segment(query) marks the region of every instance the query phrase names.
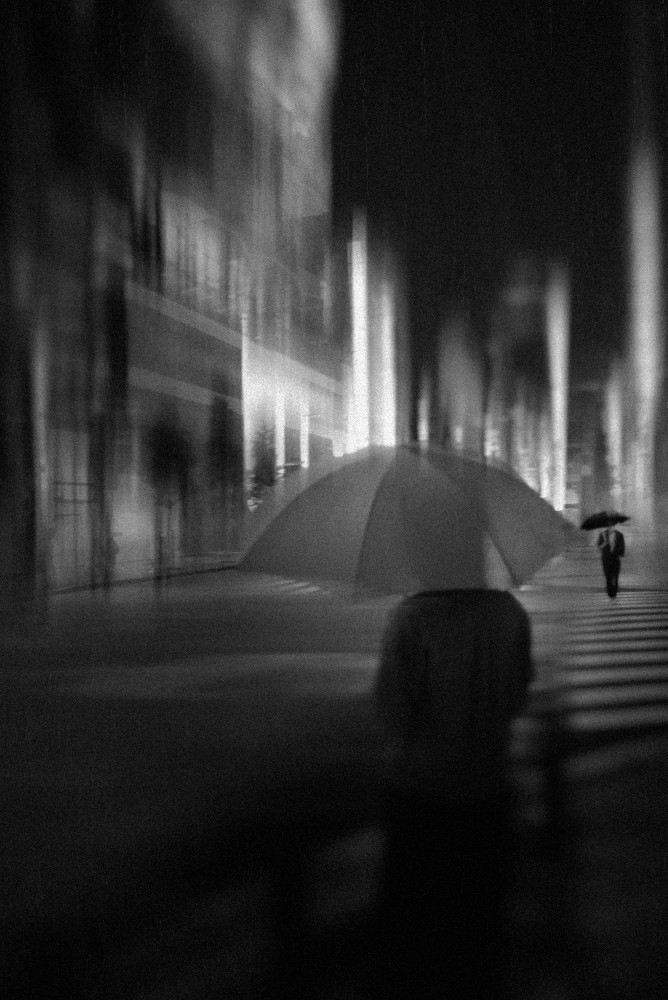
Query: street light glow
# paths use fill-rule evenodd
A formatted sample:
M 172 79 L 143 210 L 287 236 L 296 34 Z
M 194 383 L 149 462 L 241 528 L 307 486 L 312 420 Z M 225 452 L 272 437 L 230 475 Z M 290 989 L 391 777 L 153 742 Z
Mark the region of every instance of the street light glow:
M 378 444 L 392 446 L 396 444 L 396 388 L 394 336 L 395 326 L 395 314 L 392 290 L 389 278 L 384 276 L 381 286 L 379 307 L 379 329 L 378 372 L 373 375 L 376 387 L 375 413 L 377 422 Z
M 552 496 L 553 507 L 560 512 L 564 509 L 566 497 L 567 459 L 569 332 L 570 310 L 568 274 L 561 265 L 555 265 L 552 269 L 547 290 L 546 302 L 552 409 L 554 460 L 554 472 Z
M 631 355 L 636 397 L 636 434 L 635 451 L 636 493 L 642 499 L 641 510 L 650 518 L 654 481 L 654 434 L 657 400 L 663 369 L 661 273 L 660 199 L 656 153 L 648 140 L 640 140 L 631 164 L 630 215 L 631 243 L 631 329 L 630 333 Z
M 370 429 L 368 313 L 367 237 L 365 215 L 358 211 L 354 217 L 351 253 L 352 327 L 352 388 L 351 415 L 347 451 L 352 452 L 369 446 Z

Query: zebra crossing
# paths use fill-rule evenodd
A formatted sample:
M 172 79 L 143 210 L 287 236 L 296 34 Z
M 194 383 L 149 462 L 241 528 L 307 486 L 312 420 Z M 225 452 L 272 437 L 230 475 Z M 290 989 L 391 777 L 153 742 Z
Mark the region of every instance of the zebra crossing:
M 586 738 L 618 739 L 626 735 L 636 736 L 668 725 L 668 592 L 661 590 L 622 591 L 614 601 L 599 593 L 589 594 L 568 616 L 559 657 L 558 695 L 560 712 L 566 732 L 581 739 Z
M 251 577 L 247 574 L 237 573 L 232 580 L 234 592 L 241 594 L 251 593 L 259 596 L 267 594 L 278 596 L 298 596 L 310 594 L 320 594 L 328 592 L 329 588 L 315 582 L 299 580 L 278 576 L 255 574 Z
M 535 593 L 528 603 L 536 634 L 535 651 L 542 663 L 538 682 L 533 687 L 525 714 L 516 723 L 512 748 L 513 770 L 524 822 L 541 826 L 548 820 L 550 782 L 567 782 L 569 787 L 614 773 L 645 753 L 655 739 L 668 735 L 668 591 L 645 589 L 621 591 L 616 599 L 609 599 L 601 587 L 563 593 L 559 603 L 552 592 Z

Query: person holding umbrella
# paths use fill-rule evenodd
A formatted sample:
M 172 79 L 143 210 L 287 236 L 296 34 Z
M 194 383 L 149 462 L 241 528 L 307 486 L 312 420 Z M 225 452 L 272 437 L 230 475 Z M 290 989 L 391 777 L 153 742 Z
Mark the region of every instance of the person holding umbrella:
M 625 553 L 625 541 L 623 533 L 614 526 L 629 520 L 628 516 L 616 513 L 603 511 L 586 519 L 580 527 L 585 530 L 591 530 L 597 528 L 603 528 L 597 539 L 597 546 L 600 552 L 607 593 L 611 597 L 615 597 L 618 591 L 618 585 L 621 560 Z
M 387 740 L 389 770 L 386 779 L 383 823 L 387 839 L 385 865 L 380 894 L 386 959 L 380 978 L 379 996 L 438 998 L 457 995 L 458 1000 L 496 1000 L 504 991 L 507 853 L 510 827 L 510 788 L 506 779 L 511 723 L 523 710 L 534 671 L 531 649 L 531 623 L 525 610 L 511 593 L 497 590 L 453 589 L 421 592 L 404 599 L 390 615 L 384 634 L 375 691 L 378 716 Z
M 600 533 L 596 543 L 601 553 L 603 571 L 606 581 L 607 594 L 611 597 L 615 597 L 618 590 L 618 582 L 621 563 L 621 558 L 625 552 L 625 544 L 624 535 L 612 525 Z

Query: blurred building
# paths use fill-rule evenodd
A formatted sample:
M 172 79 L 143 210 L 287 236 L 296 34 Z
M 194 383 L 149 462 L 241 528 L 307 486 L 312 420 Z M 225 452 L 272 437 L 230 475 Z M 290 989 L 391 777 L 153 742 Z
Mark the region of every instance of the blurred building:
M 245 521 L 266 488 L 296 465 L 312 465 L 349 447 L 352 414 L 367 408 L 371 440 L 389 442 L 398 425 L 397 340 L 405 329 L 400 274 L 387 248 L 368 254 L 365 349 L 372 366 L 362 375 L 352 337 L 360 307 L 351 266 L 356 235 L 331 236 L 329 111 L 338 45 L 337 9 L 327 0 L 243 1 L 121 0 L 110 7 L 99 0 L 57 0 L 57 10 L 19 9 L 5 13 L 4 56 L 13 63 L 3 112 L 9 144 L 3 211 L 4 344 L 8 361 L 0 444 L 6 583 L 37 578 L 44 587 L 98 583 L 215 558 L 242 543 Z
M 562 269 L 528 258 L 514 260 L 501 286 L 497 301 L 491 306 L 486 331 L 475 330 L 469 311 L 452 311 L 443 326 L 439 347 L 437 406 L 439 427 L 436 434 L 441 443 L 486 460 L 511 467 L 525 482 L 562 511 L 566 504 L 569 318 L 568 281 Z
M 342 225 L 334 237 L 333 288 L 337 291 L 332 316 L 342 352 L 343 366 L 343 386 L 342 435 L 334 453 L 341 455 L 372 445 L 391 446 L 409 441 L 410 399 L 408 319 L 405 279 L 400 259 L 383 233 L 376 232 L 368 225 L 365 211 L 360 209 L 354 212 L 347 227 Z

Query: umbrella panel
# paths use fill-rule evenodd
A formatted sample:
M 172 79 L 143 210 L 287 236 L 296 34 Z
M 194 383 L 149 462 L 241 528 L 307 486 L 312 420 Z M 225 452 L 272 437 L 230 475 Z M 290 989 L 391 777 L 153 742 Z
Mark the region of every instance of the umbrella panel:
M 485 524 L 483 515 L 472 506 L 470 498 L 454 483 L 419 457 L 400 452 L 380 483 L 365 532 L 355 583 L 358 587 L 402 593 L 422 589 L 478 588 L 487 586 L 485 572 Z
M 270 573 L 296 578 L 337 580 L 347 582 L 354 581 L 365 528 L 379 483 L 389 463 L 389 455 L 373 455 L 362 467 L 359 462 L 348 463 L 313 483 L 283 508 L 269 524 L 240 561 L 239 569 Z
M 575 531 L 568 522 L 522 480 L 498 468 L 433 447 L 426 452 L 427 459 L 441 469 L 471 495 L 477 498 L 485 513 L 489 533 L 515 585 L 525 581 L 552 557 L 562 551 L 568 544 Z

